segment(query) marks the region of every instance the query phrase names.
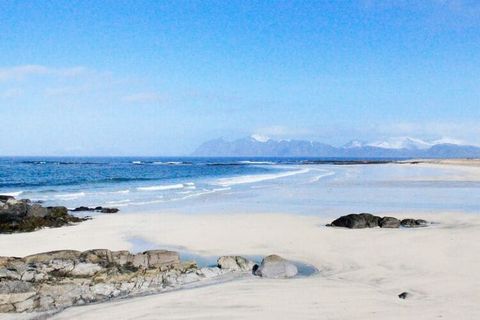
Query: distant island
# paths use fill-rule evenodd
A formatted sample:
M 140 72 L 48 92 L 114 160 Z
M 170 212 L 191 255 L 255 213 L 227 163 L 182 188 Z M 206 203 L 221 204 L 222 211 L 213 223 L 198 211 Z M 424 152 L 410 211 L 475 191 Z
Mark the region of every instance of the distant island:
M 260 136 L 255 135 L 230 142 L 222 138 L 211 140 L 202 144 L 193 152 L 191 156 L 212 157 L 216 156 L 221 157 L 321 157 L 344 158 L 480 158 L 480 147 L 460 144 L 442 140 L 430 142 L 414 138 L 406 137 L 398 138 L 387 141 L 368 143 L 354 140 L 345 145 L 337 147 L 325 143 L 303 140 L 275 140 Z

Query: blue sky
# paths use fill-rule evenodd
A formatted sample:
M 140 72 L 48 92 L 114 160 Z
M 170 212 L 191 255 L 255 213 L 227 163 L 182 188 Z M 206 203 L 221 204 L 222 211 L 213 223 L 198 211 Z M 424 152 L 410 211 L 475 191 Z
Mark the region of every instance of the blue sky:
M 309 139 L 340 145 L 354 139 L 370 141 L 395 137 L 410 136 L 430 140 L 449 138 L 480 145 L 480 2 L 463 0 L 388 1 L 362 0 L 356 1 L 12 1 L 0 1 L 0 155 L 186 155 L 204 140 L 220 137 L 231 139 L 259 133 L 277 139 Z

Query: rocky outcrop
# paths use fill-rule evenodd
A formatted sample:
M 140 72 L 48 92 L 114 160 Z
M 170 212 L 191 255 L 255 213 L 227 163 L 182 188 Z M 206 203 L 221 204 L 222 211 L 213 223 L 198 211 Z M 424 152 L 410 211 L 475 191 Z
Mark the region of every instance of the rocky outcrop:
M 182 262 L 176 252 L 164 250 L 152 250 L 134 254 L 127 251 L 112 251 L 105 249 L 97 249 L 82 252 L 71 250 L 56 251 L 37 254 L 22 258 L 8 257 L 0 257 L 0 312 L 21 312 L 44 311 L 62 309 L 70 306 L 105 301 L 114 298 L 141 295 L 160 292 L 234 272 L 242 273 L 247 271 L 252 263 L 247 259 L 240 257 L 223 257 L 219 259 L 219 267 L 198 268 L 195 262 Z
M 29 199 L 18 200 L 9 196 L 0 196 L 0 233 L 25 232 L 30 232 L 45 227 L 60 227 L 68 224 L 80 222 L 86 220 L 86 218 L 80 218 L 69 214 L 67 208 L 63 207 L 44 207 L 39 204 L 31 203 Z
M 260 266 L 255 266 L 253 272 L 255 275 L 266 278 L 290 278 L 296 276 L 298 272 L 296 265 L 292 262 L 285 259 L 277 255 L 269 255 L 263 259 Z
M 106 213 L 115 213 L 119 212 L 119 209 L 117 208 L 110 208 L 99 206 L 95 207 L 91 207 L 81 206 L 70 210 L 73 212 L 84 212 L 86 211 Z
M 339 218 L 335 220 L 330 224 L 326 225 L 328 226 L 341 227 L 353 229 L 368 228 L 378 227 L 385 228 L 399 228 L 400 226 L 405 227 L 418 227 L 427 226 L 428 222 L 424 220 L 418 219 L 404 219 L 400 221 L 399 219 L 392 217 L 381 217 L 377 216 L 367 213 L 361 213 L 359 214 L 350 214 Z

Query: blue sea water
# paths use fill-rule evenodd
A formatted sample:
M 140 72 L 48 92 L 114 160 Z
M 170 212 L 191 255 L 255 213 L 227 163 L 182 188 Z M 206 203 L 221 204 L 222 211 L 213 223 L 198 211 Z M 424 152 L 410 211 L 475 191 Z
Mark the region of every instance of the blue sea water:
M 282 212 L 299 214 L 334 215 L 356 212 L 384 213 L 389 212 L 427 212 L 431 213 L 452 212 L 480 213 L 480 180 L 474 178 L 467 172 L 468 168 L 416 166 L 395 164 L 337 165 L 335 159 L 237 158 L 154 158 L 129 157 L 125 158 L 51 158 L 9 157 L 0 159 L 0 194 L 7 194 L 42 202 L 46 205 L 62 205 L 72 208 L 79 206 L 99 206 L 118 207 L 123 212 L 152 211 L 156 212 L 217 213 L 231 213 Z
M 83 205 L 95 205 L 126 206 L 172 201 L 227 189 L 227 187 L 215 182 L 223 178 L 242 176 L 252 176 L 278 172 L 286 170 L 274 167 L 273 164 L 282 163 L 299 163 L 300 159 L 271 159 L 221 158 L 177 158 L 107 157 L 103 158 L 55 157 L 42 158 L 36 157 L 0 157 L 0 194 L 7 194 L 22 198 L 27 198 L 37 201 L 42 201 L 47 204 L 64 205 L 71 207 Z

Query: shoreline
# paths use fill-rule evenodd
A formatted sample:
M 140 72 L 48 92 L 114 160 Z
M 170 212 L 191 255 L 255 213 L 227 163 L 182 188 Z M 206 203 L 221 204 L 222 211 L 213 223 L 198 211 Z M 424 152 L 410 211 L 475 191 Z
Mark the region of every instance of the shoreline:
M 319 272 L 310 277 L 281 280 L 249 278 L 193 288 L 184 288 L 164 293 L 72 307 L 47 318 L 56 320 L 67 319 L 200 319 L 289 318 L 316 319 L 320 316 L 329 319 L 421 319 L 452 318 L 460 314 L 464 320 L 480 318 L 478 307 L 480 275 L 476 272 L 480 266 L 480 257 L 471 253 L 479 251 L 480 235 L 480 216 L 473 193 L 467 199 L 474 205 L 470 211 L 448 210 L 446 198 L 439 198 L 440 206 L 435 206 L 439 194 L 447 196 L 454 190 L 458 193 L 451 201 L 451 208 L 462 208 L 462 193 L 469 189 L 431 189 L 429 206 L 423 207 L 421 201 L 410 204 L 401 201 L 414 201 L 413 194 L 421 198 L 425 188 L 410 189 L 403 186 L 402 181 L 480 182 L 480 170 L 473 160 L 416 160 L 411 163 L 398 163 L 373 166 L 348 167 L 320 183 L 312 182 L 317 172 L 270 181 L 267 189 L 256 189 L 256 185 L 231 195 L 232 202 L 214 202 L 212 197 L 171 208 L 165 207 L 152 210 L 121 211 L 112 215 L 98 215 L 79 224 L 58 228 L 47 228 L 29 233 L 0 234 L 0 256 L 25 256 L 42 252 L 67 249 L 81 251 L 104 248 L 114 251 L 122 250 L 137 251 L 152 249 L 167 249 L 185 253 L 208 261 L 212 257 L 232 255 L 255 257 L 277 254 L 287 259 L 313 265 Z M 434 223 L 425 228 L 406 229 L 354 229 L 330 228 L 325 226 L 341 215 L 352 213 L 343 204 L 344 199 L 351 201 L 350 205 L 376 215 L 423 219 Z M 378 203 L 378 195 L 389 195 L 395 202 L 385 204 L 392 210 L 382 210 L 380 204 L 372 211 L 369 205 Z M 0 319 L 30 319 L 34 314 L 0 314 Z M 370 181 L 366 188 L 352 189 L 351 184 Z M 331 198 L 325 198 L 331 185 L 338 186 Z M 397 296 L 404 291 L 412 295 L 404 301 Z M 319 197 L 325 204 L 309 202 Z M 393 185 L 383 183 L 386 175 Z M 343 199 L 329 204 L 329 199 Z M 402 198 L 401 190 L 408 192 Z

